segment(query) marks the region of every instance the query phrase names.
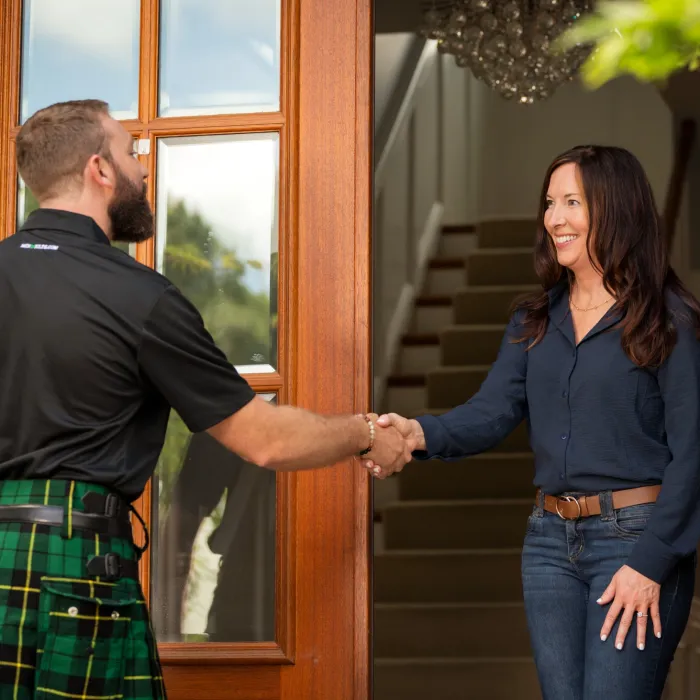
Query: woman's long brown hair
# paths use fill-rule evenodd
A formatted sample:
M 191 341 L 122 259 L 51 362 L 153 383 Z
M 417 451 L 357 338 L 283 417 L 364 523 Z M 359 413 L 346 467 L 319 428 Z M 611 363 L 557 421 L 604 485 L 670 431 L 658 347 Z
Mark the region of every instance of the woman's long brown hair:
M 639 367 L 657 367 L 668 358 L 676 342 L 676 331 L 666 295 L 670 290 L 685 302 L 684 322 L 693 326 L 700 337 L 700 304 L 680 280 L 669 264 L 666 240 L 650 184 L 639 161 L 627 150 L 617 147 L 591 145 L 576 147 L 557 157 L 549 167 L 545 177 L 539 204 L 537 238 L 535 248 L 535 269 L 543 288 L 515 305 L 522 314 L 522 334 L 520 339 L 532 347 L 541 341 L 547 329 L 549 305 L 548 292 L 561 282 L 571 282 L 573 274 L 558 263 L 554 245 L 544 226 L 547 193 L 552 172 L 569 162 L 576 165 L 587 203 L 590 223 L 587 249 L 592 265 L 602 273 L 604 288 L 617 298 L 617 306 L 622 312 L 622 347 L 629 358 Z

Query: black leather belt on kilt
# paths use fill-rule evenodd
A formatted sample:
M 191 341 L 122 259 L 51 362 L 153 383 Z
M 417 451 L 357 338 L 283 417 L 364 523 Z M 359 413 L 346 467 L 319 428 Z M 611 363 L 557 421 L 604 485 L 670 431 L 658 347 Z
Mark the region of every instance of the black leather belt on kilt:
M 129 515 L 131 508 L 127 503 L 114 494 L 103 495 L 96 492 L 88 492 L 82 499 L 87 512 L 72 510 L 67 515 L 65 507 L 33 504 L 0 505 L 0 522 L 23 523 L 63 527 L 69 518 L 72 528 L 85 530 L 109 537 L 117 537 L 133 541 L 132 529 Z M 124 577 L 138 580 L 138 561 L 126 559 L 117 554 L 109 553 L 104 555 L 92 557 L 87 564 L 87 570 L 90 575 L 112 580 Z
M 65 509 L 60 506 L 55 506 L 28 504 L 0 506 L 0 522 L 30 523 L 60 527 L 64 524 L 66 518 Z M 73 511 L 70 516 L 74 528 L 86 530 L 110 537 L 132 538 L 131 525 L 128 519 L 124 519 L 102 515 Z

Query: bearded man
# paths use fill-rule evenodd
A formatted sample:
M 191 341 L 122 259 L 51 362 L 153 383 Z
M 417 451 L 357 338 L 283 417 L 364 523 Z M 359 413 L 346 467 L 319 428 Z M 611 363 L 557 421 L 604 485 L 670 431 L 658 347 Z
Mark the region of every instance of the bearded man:
M 135 156 L 133 138 L 99 100 L 56 103 L 34 114 L 22 127 L 16 143 L 19 174 L 40 204 L 17 233 L 0 244 L 0 591 L 0 697 L 16 700 L 35 698 L 123 698 L 146 700 L 165 697 L 160 662 L 138 577 L 139 552 L 131 537 L 131 506 L 152 475 L 164 441 L 170 410 L 175 409 L 192 432 L 205 432 L 247 461 L 272 470 L 310 469 L 336 463 L 361 452 L 389 469 L 410 460 L 410 450 L 395 427 L 375 430 L 373 415 L 325 417 L 288 406 L 274 406 L 257 396 L 222 353 L 205 328 L 199 313 L 166 278 L 132 259 L 110 243 L 144 241 L 154 234 L 153 217 L 146 195 L 147 171 Z

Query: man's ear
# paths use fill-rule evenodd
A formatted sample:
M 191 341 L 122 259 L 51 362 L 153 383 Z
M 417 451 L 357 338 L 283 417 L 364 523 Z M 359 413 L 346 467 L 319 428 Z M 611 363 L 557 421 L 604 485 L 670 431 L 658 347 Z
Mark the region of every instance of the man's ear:
M 87 164 L 85 173 L 87 178 L 99 186 L 104 187 L 113 188 L 115 184 L 115 174 L 114 169 L 110 162 L 102 156 L 95 154 L 89 160 Z

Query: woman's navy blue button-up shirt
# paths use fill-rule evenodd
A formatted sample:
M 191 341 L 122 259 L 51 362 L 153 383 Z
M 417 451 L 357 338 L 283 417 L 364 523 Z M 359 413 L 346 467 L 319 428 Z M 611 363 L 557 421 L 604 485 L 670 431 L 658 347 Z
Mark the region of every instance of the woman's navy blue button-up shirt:
M 695 551 L 700 535 L 700 345 L 684 311 L 683 301 L 674 296 L 668 298 L 679 338 L 668 360 L 658 369 L 641 369 L 628 358 L 621 347 L 621 328 L 614 328 L 620 317 L 614 306 L 576 346 L 567 285 L 561 285 L 550 292 L 549 324 L 543 340 L 528 351 L 525 343 L 512 341 L 520 336 L 517 311 L 508 326 L 497 359 L 478 393 L 464 404 L 440 416 L 421 416 L 418 420 L 424 431 L 427 451 L 413 453 L 417 459 L 457 459 L 485 451 L 498 444 L 525 418 L 536 463 L 534 484 L 548 494 L 567 492 L 599 492 L 662 483 L 662 489 L 648 525 L 638 540 L 627 565 L 661 583 L 679 559 Z

